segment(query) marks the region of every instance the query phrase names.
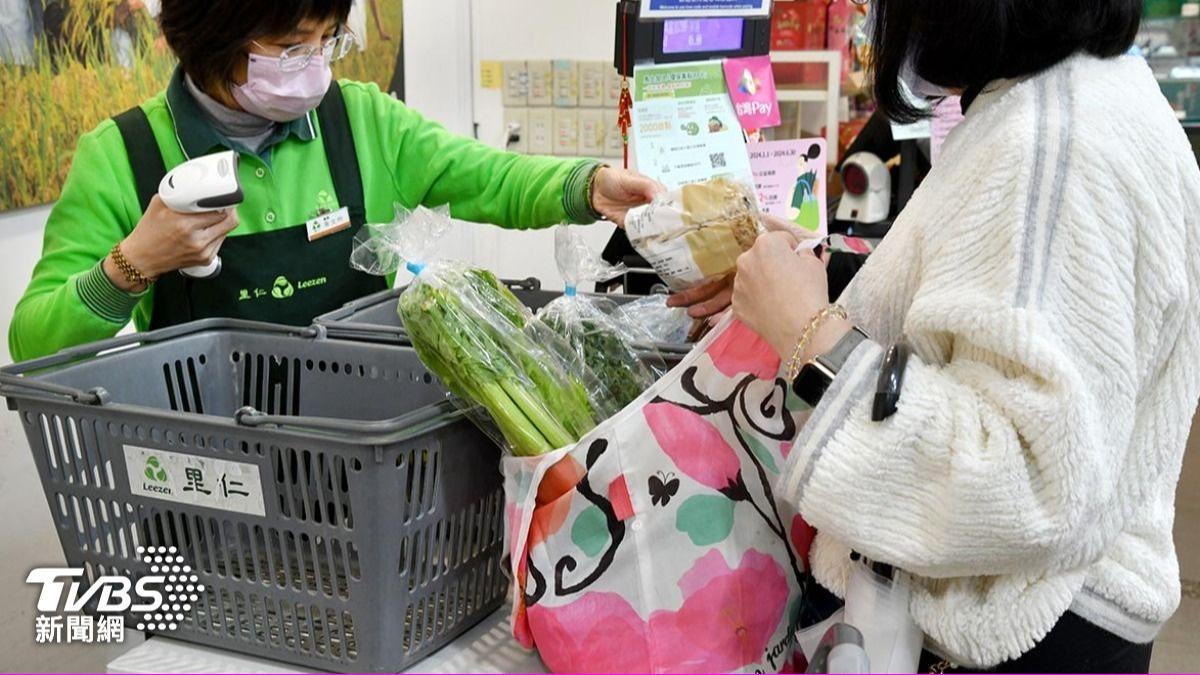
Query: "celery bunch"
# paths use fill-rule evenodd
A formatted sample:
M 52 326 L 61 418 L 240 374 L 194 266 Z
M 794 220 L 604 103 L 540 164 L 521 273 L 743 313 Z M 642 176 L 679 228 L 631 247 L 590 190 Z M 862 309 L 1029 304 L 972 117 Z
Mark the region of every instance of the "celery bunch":
M 491 273 L 484 270 L 442 265 L 427 269 L 400 298 L 398 312 L 418 356 L 452 393 L 485 408 L 516 456 L 536 456 L 572 444 L 596 426 L 583 382 L 565 370 L 548 347 L 531 338 L 524 330 L 531 314 Z

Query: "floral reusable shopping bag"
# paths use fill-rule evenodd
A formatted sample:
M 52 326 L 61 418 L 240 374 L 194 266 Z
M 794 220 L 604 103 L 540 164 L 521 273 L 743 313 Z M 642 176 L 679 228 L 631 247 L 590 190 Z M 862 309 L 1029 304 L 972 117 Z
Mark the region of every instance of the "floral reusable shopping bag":
M 807 411 L 778 374 L 781 362 L 768 345 L 741 324 L 730 318 L 639 399 L 571 447 L 538 458 L 505 458 L 507 543 L 513 580 L 513 632 L 524 645 L 537 648 L 549 669 L 559 672 L 803 672 L 803 655 L 794 647 L 796 629 L 817 623 L 835 609 L 829 596 L 812 584 L 806 562 L 813 531 L 795 512 L 775 502 L 772 491 Z

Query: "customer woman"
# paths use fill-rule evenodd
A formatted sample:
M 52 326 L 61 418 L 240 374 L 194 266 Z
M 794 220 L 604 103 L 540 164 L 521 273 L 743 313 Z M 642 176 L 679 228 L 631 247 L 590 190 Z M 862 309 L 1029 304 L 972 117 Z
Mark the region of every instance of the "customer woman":
M 1154 638 L 1180 601 L 1180 579 L 1172 538 L 1175 488 L 1200 382 L 1200 173 L 1185 136 L 1145 62 L 1125 54 L 1139 25 L 1142 0 L 995 0 L 984 2 L 873 0 L 876 95 L 881 106 L 899 120 L 918 115 L 899 92 L 899 78 L 963 93 L 967 120 L 949 136 L 941 159 L 840 301 L 847 315 L 829 306 L 824 267 L 813 255 L 796 255 L 789 234 L 766 235 L 740 261 L 732 300 L 736 315 L 770 342 L 795 372 L 819 356 L 836 374 L 831 383 L 812 368 L 797 378 L 796 391 L 818 404 L 790 456 L 777 497 L 793 501 L 819 533 L 810 557 L 816 579 L 836 593 L 845 590 L 851 550 L 906 571 L 915 581 L 910 613 L 927 637 L 927 664 L 1004 672 L 1147 672 Z M 903 340 L 911 347 L 896 411 L 882 422 L 871 420 L 884 352 Z
M 449 133 L 370 84 L 331 80 L 330 62 L 349 51 L 353 37 L 343 29 L 352 0 L 208 0 L 162 0 L 159 21 L 165 39 L 180 61 L 166 91 L 81 137 L 66 183 L 46 225 L 43 254 L 15 314 L 8 339 L 16 360 L 48 354 L 72 345 L 114 336 L 132 318 L 139 329 L 162 327 L 194 319 L 222 316 L 297 324 L 385 286 L 387 281 L 349 269 L 352 237 L 364 222 L 390 221 L 394 202 L 406 206 L 450 204 L 454 217 L 512 228 L 544 227 L 561 222 L 591 222 L 603 216 L 620 223 L 628 209 L 650 200 L 657 186 L 650 180 L 592 162 L 511 155 Z M 233 211 L 189 215 L 171 212 L 154 193 L 164 172 L 183 161 L 226 149 L 237 150 L 244 202 Z M 224 266 L 215 278 L 198 280 L 182 277 L 176 270 L 209 262 L 219 250 Z M 349 227 L 323 237 L 311 236 L 307 225 L 319 216 Z

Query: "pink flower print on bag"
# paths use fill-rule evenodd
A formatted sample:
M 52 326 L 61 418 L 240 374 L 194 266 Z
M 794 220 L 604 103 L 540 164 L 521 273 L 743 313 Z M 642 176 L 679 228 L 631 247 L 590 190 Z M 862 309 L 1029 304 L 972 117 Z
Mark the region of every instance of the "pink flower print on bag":
M 758 660 L 774 634 L 784 613 L 788 584 L 781 566 L 770 556 L 753 550 L 746 553 L 737 569 L 731 569 L 719 551 L 714 550 L 699 559 L 677 582 L 686 599 L 677 611 L 660 610 L 651 614 L 648 622 L 641 619 L 626 599 L 614 593 L 588 593 L 565 607 L 547 608 L 537 605 L 528 609 L 528 618 L 542 658 L 553 672 L 698 672 L 730 672 Z M 588 624 L 595 629 L 582 632 L 570 628 Z M 654 644 L 654 664 L 647 646 Z M 751 597 L 762 599 L 756 602 L 745 602 Z
M 646 405 L 643 414 L 660 449 L 668 455 L 679 469 L 694 480 L 719 492 L 729 489 L 740 480 L 741 464 L 733 450 L 716 429 L 698 414 L 666 402 L 657 402 Z

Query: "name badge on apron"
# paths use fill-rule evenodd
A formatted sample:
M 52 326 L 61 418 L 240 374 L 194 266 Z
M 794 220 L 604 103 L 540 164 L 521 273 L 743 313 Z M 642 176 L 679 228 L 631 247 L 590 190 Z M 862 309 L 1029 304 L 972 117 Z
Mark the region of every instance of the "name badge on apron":
M 348 207 L 343 207 L 340 209 L 320 215 L 306 222 L 307 239 L 311 242 L 346 229 L 351 225 Z

